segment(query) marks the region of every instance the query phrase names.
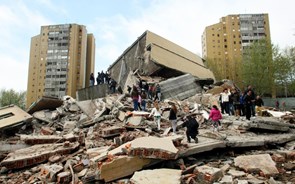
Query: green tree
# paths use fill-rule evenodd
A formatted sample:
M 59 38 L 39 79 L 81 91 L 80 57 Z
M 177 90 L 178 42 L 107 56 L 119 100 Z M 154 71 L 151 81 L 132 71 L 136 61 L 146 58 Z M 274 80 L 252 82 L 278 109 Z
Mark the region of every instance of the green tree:
M 267 40 L 263 39 L 254 42 L 248 47 L 244 50 L 242 58 L 242 69 L 243 81 L 244 85 L 248 85 L 248 84 L 252 85 L 255 89 L 257 94 L 263 95 L 268 94 L 272 94 L 272 96 L 275 96 L 275 82 L 274 84 L 275 79 L 274 70 L 273 53 L 276 53 L 277 47 L 272 46 Z
M 0 91 L 0 107 L 1 107 L 13 104 L 18 106 L 19 107 L 23 109 L 25 109 L 26 91 L 18 92 L 12 89 L 9 90 L 3 89 Z
M 276 67 L 275 75 L 276 73 L 276 82 L 278 86 L 279 90 L 284 91 L 284 95 L 287 96 L 294 96 L 295 94 L 295 47 L 287 47 L 279 54 L 277 56 L 274 60 L 275 60 Z

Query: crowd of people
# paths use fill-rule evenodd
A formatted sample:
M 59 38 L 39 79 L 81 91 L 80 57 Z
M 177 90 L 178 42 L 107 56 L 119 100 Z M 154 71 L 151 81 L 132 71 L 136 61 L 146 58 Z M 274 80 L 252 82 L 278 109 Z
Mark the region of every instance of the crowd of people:
M 219 100 L 221 109 L 221 113 L 224 114 L 233 115 L 238 117 L 240 116 L 244 116 L 247 118 L 246 119 L 250 120 L 251 116 L 255 116 L 256 114 L 256 109 L 259 111 L 262 105 L 263 107 L 264 103 L 262 99 L 259 95 L 256 95 L 251 85 L 250 84 L 244 92 L 240 91 L 238 91 L 234 88 L 230 89 L 225 88 L 221 94 Z
M 108 84 L 110 89 L 111 93 L 115 93 L 116 91 L 117 86 L 117 82 L 113 79 L 112 79 L 108 73 L 109 72 L 105 72 L 105 74 L 103 71 L 99 72 L 98 73 L 96 79 L 96 84 L 95 81 L 95 77 L 93 73 L 90 74 L 90 79 L 89 86 L 91 86 L 103 84 Z M 118 91 L 122 93 L 122 92 L 119 87 Z
M 244 92 L 240 91 L 235 88 L 224 88 L 220 95 L 219 101 L 221 110 L 219 110 L 217 106 L 213 105 L 210 111 L 209 119 L 212 123 L 213 131 L 218 131 L 221 125 L 220 121 L 222 118 L 222 114 L 227 114 L 231 116 L 235 116 L 239 118 L 241 116 L 245 116 L 247 120 L 250 120 L 251 116 L 256 116 L 256 112 L 260 113 L 261 108 L 264 104 L 262 98 L 258 95 L 256 95 L 251 85 L 250 84 Z M 151 118 L 152 116 L 157 126 L 157 130 L 160 130 L 161 124 L 162 110 L 159 104 L 161 100 L 161 86 L 157 83 L 148 83 L 145 81 L 139 80 L 139 82 L 131 87 L 127 85 L 127 90 L 131 97 L 133 102 L 133 107 L 134 111 L 145 111 L 148 109 L 146 107 L 148 102 L 153 102 L 153 107 L 148 117 Z M 194 109 L 190 110 L 188 106 L 182 107 L 185 114 L 182 118 L 183 124 L 186 128 L 186 135 L 189 143 L 192 139 L 198 142 L 197 138 L 199 125 L 194 114 L 195 111 L 198 111 L 198 104 L 195 104 Z M 110 89 L 111 93 L 115 93 L 116 91 L 117 82 L 113 79 L 108 75 L 110 74 L 102 72 L 98 72 L 98 75 L 96 79 L 96 84 L 109 84 Z M 168 109 L 169 111 L 169 120 L 171 123 L 173 134 L 177 134 L 177 117 L 178 109 L 176 104 L 172 103 Z M 93 72 L 90 77 L 90 84 L 91 86 L 95 85 L 95 80 Z M 120 90 L 122 94 L 122 89 L 120 89 Z

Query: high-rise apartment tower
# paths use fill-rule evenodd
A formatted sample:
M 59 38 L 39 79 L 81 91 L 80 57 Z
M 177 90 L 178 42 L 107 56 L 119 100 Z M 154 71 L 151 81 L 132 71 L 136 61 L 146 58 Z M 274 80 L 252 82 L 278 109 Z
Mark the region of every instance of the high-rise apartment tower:
M 87 34 L 86 26 L 75 24 L 64 24 L 60 25 L 56 25 L 42 26 L 40 34 L 31 38 L 29 70 L 27 92 L 27 108 L 34 102 L 43 96 L 62 97 L 66 94 L 75 98 L 76 94 L 76 90 L 89 86 L 89 75 L 94 72 L 95 58 L 95 40 L 93 34 Z
M 253 42 L 253 41 L 261 39 L 265 39 L 270 42 L 270 36 L 269 21 L 268 14 L 239 14 L 235 15 L 229 15 L 220 19 L 220 22 L 206 27 L 202 36 L 202 56 L 207 62 L 209 66 L 213 71 L 216 78 L 225 79 L 238 80 L 240 72 L 238 67 L 241 63 L 242 56 L 243 50 Z

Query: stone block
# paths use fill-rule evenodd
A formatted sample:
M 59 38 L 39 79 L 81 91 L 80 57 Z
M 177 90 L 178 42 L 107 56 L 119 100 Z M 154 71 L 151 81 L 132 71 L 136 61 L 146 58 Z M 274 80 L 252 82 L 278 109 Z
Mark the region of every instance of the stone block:
M 200 166 L 195 168 L 194 173 L 195 174 L 198 181 L 202 183 L 212 183 L 219 180 L 222 176 L 223 178 L 223 174 L 221 169 L 208 166 L 204 165 L 205 166 Z
M 139 171 L 135 172 L 131 179 L 130 180 L 131 184 L 160 184 L 164 183 L 175 184 L 179 184 L 181 183 L 180 178 L 181 180 L 181 170 L 169 169 L 156 169 L 152 170 L 147 170 Z
M 142 116 L 132 116 L 128 118 L 126 125 L 129 126 L 135 127 L 142 126 L 144 122 L 143 120 L 144 120 Z
M 279 172 L 274 161 L 272 160 L 270 155 L 268 154 L 262 154 L 258 155 L 253 155 L 239 156 L 234 159 L 234 165 L 246 171 L 247 172 L 254 172 L 256 173 L 261 171 L 265 176 L 272 176 L 278 174 Z

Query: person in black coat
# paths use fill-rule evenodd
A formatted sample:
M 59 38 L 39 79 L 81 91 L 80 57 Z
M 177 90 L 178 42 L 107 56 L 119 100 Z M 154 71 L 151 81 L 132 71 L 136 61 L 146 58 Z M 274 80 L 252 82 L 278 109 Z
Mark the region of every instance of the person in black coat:
M 187 114 L 183 119 L 184 121 L 183 126 L 186 127 L 186 132 L 187 140 L 190 144 L 191 140 L 191 138 L 195 140 L 195 144 L 196 142 L 197 144 L 198 140 L 197 136 L 199 132 L 198 131 L 199 125 L 195 118 L 191 115 L 187 113 L 189 113 L 189 107 L 186 106 L 184 109 L 184 110 Z
M 251 95 L 252 91 L 248 91 L 244 98 L 245 107 L 246 115 L 246 119 L 250 120 L 252 109 L 253 102 L 252 93 Z

